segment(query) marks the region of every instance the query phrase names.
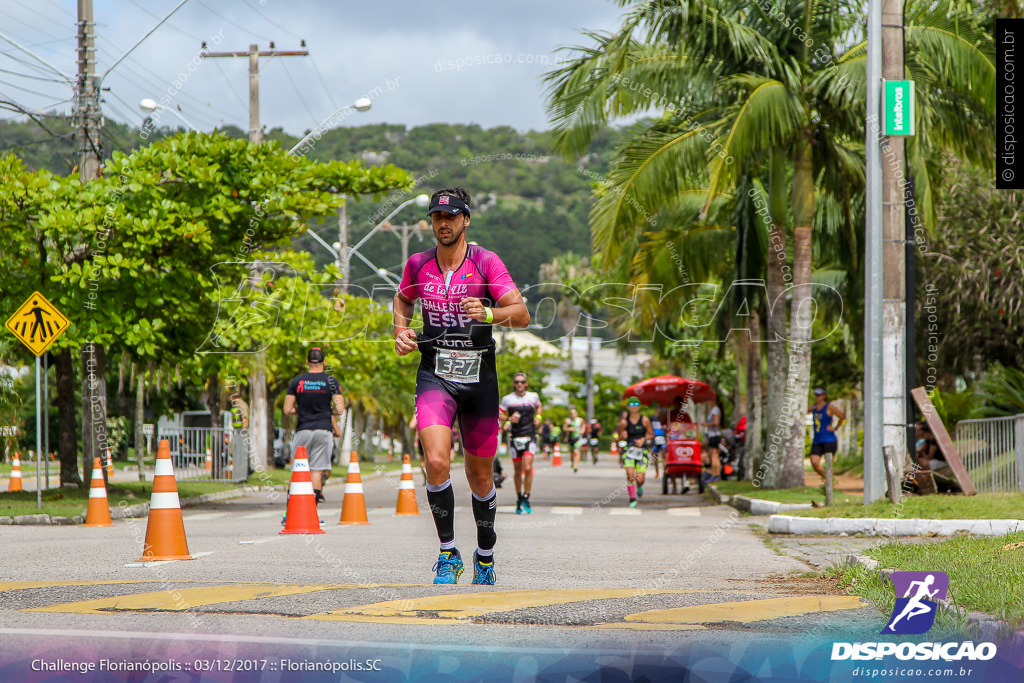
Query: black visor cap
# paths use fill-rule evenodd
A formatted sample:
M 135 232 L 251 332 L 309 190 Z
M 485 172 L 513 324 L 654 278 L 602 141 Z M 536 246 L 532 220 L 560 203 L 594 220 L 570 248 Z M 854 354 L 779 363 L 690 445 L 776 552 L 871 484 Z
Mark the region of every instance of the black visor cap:
M 440 195 L 433 198 L 430 203 L 428 211 L 428 215 L 438 212 L 446 212 L 450 214 L 470 214 L 469 205 L 460 198 L 455 196 L 447 195 Z

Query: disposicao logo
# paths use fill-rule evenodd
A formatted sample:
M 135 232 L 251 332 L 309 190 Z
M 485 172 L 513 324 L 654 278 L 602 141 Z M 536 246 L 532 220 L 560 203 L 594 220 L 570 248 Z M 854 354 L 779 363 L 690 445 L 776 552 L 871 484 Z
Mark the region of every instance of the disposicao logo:
M 933 626 L 939 601 L 947 599 L 949 578 L 944 572 L 919 572 L 897 571 L 891 574 L 896 596 L 893 612 L 887 625 L 883 630 L 882 634 L 894 634 L 913 635 L 925 633 Z
M 916 635 L 925 633 L 934 625 L 939 601 L 947 598 L 949 579 L 944 572 L 918 572 L 896 571 L 890 575 L 895 591 L 896 599 L 892 614 L 881 634 Z M 939 643 L 935 642 L 906 643 L 886 642 L 846 643 L 833 643 L 831 660 L 879 660 L 888 656 L 894 656 L 900 660 L 931 660 L 956 661 L 965 659 L 971 661 L 992 659 L 997 653 L 996 645 L 990 642 L 975 643 L 968 641 Z

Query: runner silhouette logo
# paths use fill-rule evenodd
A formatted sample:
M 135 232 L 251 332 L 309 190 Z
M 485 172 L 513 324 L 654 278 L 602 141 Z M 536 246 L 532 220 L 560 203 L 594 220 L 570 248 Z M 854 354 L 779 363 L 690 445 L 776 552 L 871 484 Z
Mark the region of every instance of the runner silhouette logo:
M 945 573 L 936 571 L 922 572 L 896 571 L 890 577 L 894 586 L 896 598 L 891 618 L 881 633 L 912 635 L 925 633 L 933 626 L 939 601 L 947 598 L 949 579 Z

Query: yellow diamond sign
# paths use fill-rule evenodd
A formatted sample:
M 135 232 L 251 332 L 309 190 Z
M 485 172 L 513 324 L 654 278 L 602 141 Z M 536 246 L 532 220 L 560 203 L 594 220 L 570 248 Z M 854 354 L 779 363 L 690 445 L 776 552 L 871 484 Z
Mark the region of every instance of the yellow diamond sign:
M 50 302 L 38 290 L 24 302 L 7 321 L 5 326 L 37 356 L 43 355 L 49 347 L 69 326 L 69 320 Z

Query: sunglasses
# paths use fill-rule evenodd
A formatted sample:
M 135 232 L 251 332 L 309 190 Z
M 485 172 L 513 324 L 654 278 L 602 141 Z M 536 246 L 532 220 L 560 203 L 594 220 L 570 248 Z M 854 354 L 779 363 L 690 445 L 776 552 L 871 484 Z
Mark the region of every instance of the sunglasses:
M 632 407 L 637 407 L 641 405 L 639 402 L 632 402 L 632 401 L 627 403 L 627 406 Z
M 514 380 L 513 383 L 516 384 L 525 384 L 528 382 L 525 380 Z

